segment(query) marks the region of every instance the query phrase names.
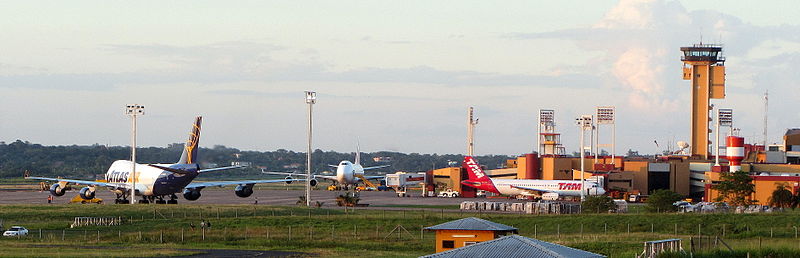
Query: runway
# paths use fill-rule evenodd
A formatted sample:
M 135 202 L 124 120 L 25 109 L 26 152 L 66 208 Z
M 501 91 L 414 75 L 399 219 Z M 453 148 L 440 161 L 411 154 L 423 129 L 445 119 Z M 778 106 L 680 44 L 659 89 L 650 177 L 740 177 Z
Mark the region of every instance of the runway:
M 256 190 L 250 197 L 244 198 L 237 197 L 232 189 L 207 189 L 202 191 L 201 199 L 194 201 L 187 201 L 179 194 L 178 205 L 185 204 L 255 204 L 257 199 L 257 205 L 279 205 L 290 206 L 295 205 L 300 196 L 304 195 L 304 190 Z M 402 205 L 457 205 L 466 200 L 477 200 L 473 198 L 454 198 L 418 197 L 419 192 L 413 192 L 414 197 L 399 197 L 392 191 L 366 191 L 360 193 L 360 203 L 367 204 L 371 206 Z M 50 193 L 30 190 L 18 191 L 2 190 L 0 194 L 0 204 L 47 204 L 47 198 Z M 312 194 L 312 201 L 324 202 L 323 207 L 336 207 L 335 197 L 344 193 L 344 191 L 337 191 L 315 190 Z M 114 194 L 106 190 L 98 189 L 95 196 L 104 200 L 104 205 L 114 204 Z M 69 203 L 72 198 L 77 195 L 78 191 L 71 191 L 63 196 L 54 198 L 53 203 L 60 204 Z

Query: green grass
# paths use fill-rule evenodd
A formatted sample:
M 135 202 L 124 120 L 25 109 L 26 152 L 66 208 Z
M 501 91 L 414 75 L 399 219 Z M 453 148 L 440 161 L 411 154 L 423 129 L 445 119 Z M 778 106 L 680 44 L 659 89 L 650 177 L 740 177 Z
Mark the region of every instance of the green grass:
M 133 248 L 138 256 L 154 256 L 169 255 L 177 249 L 234 249 L 294 251 L 333 257 L 362 256 L 391 257 L 414 257 L 434 252 L 434 232 L 420 232 L 421 228 L 464 217 L 474 216 L 517 227 L 521 235 L 553 242 L 615 257 L 631 257 L 641 252 L 644 241 L 672 238 L 684 238 L 684 249 L 690 249 L 689 238 L 698 235 L 698 225 L 703 236 L 721 236 L 736 249 L 760 249 L 757 240 L 762 239 L 760 247 L 766 248 L 798 250 L 800 240 L 796 239 L 794 225 L 800 225 L 799 212 L 764 214 L 652 214 L 644 213 L 622 214 L 542 215 L 531 215 L 465 212 L 454 210 L 455 206 L 415 205 L 386 206 L 386 208 L 436 208 L 444 211 L 362 209 L 346 212 L 342 209 L 311 209 L 281 206 L 224 205 L 89 205 L 66 204 L 62 205 L 0 205 L 0 216 L 6 227 L 21 225 L 31 229 L 31 235 L 23 239 L 0 238 L 0 256 L 10 256 L 33 245 L 104 246 Z M 81 216 L 106 216 L 127 218 L 125 224 L 111 227 L 95 226 L 69 229 L 72 219 Z M 201 220 L 212 222 L 212 228 L 205 232 L 205 240 L 199 226 Z M 406 229 L 398 240 L 398 234 L 386 235 L 399 225 Z M 193 224 L 197 227 L 191 231 L 189 224 Z M 128 253 L 119 251 L 121 257 Z
M 374 207 L 383 208 L 381 207 L 390 208 L 403 208 L 424 209 L 439 209 L 452 210 L 456 210 L 460 209 L 460 205 L 412 205 L 406 204 L 404 205 L 370 205 L 370 207 Z
M 95 248 L 79 245 L 60 245 L 56 246 L 50 245 L 41 245 L 22 243 L 5 243 L 0 249 L 0 257 L 101 257 L 146 257 L 183 256 L 201 253 L 202 252 L 178 250 L 174 248 L 165 247 L 157 248 L 152 248 L 141 246 L 130 246 L 118 247 L 96 246 Z M 31 252 L 32 248 L 37 251 Z

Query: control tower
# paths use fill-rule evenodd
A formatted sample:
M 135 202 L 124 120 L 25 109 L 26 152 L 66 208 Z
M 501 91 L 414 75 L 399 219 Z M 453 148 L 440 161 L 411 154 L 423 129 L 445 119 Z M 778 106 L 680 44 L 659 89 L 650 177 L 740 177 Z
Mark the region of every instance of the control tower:
M 722 47 L 719 45 L 710 45 L 701 43 L 688 47 L 680 47 L 683 54 L 681 59 L 684 63 L 683 72 L 683 80 L 691 80 L 692 90 L 691 128 L 690 141 L 691 154 L 695 157 L 708 159 L 710 142 L 709 137 L 710 130 L 709 123 L 711 120 L 710 113 L 711 110 L 710 99 L 725 99 L 725 70 L 724 63 L 725 59 L 722 55 Z

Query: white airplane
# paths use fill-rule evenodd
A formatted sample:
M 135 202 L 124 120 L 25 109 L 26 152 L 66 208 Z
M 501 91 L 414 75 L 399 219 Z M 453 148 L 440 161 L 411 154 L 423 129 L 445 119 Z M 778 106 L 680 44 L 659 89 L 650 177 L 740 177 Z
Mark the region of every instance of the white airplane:
M 105 180 L 99 181 L 78 180 L 40 177 L 29 177 L 26 172 L 25 178 L 39 180 L 58 181 L 50 187 L 50 193 L 55 196 L 63 196 L 68 183 L 87 185 L 79 191 L 79 195 L 86 200 L 92 200 L 95 195 L 95 188 L 104 186 L 116 194 L 116 203 L 129 203 L 128 198 L 135 198 L 130 196 L 132 186 L 135 180 L 135 195 L 143 198 L 142 203 L 154 202 L 161 204 L 165 203 L 177 204 L 177 193 L 183 192 L 183 197 L 187 200 L 193 201 L 199 199 L 201 195 L 200 191 L 206 187 L 232 185 L 238 185 L 235 189 L 235 195 L 244 198 L 250 196 L 253 192 L 253 186 L 258 183 L 266 183 L 302 181 L 301 179 L 253 180 L 206 182 L 191 183 L 197 176 L 203 173 L 238 168 L 243 166 L 235 166 L 206 169 L 200 169 L 197 163 L 198 147 L 202 117 L 197 116 L 179 161 L 172 164 L 136 164 L 136 180 L 131 177 L 132 162 L 128 160 L 118 160 L 113 163 L 105 174 Z M 169 200 L 165 201 L 166 196 Z
M 391 165 L 385 165 L 369 167 L 363 167 L 360 163 L 360 151 L 358 147 L 355 157 L 355 163 L 345 160 L 341 161 L 338 165 L 327 165 L 336 169 L 336 176 L 313 174 L 310 182 L 311 186 L 316 186 L 318 182 L 318 179 L 324 179 L 333 181 L 335 183 L 343 186 L 354 185 L 361 181 L 361 178 L 370 179 L 384 178 L 386 176 L 364 176 L 364 171 L 388 167 Z M 298 173 L 272 172 L 262 171 L 262 173 L 269 174 L 286 175 L 286 180 L 291 180 L 295 176 L 305 177 L 307 174 Z
M 548 199 L 556 199 L 561 196 L 580 196 L 583 188 L 585 195 L 602 195 L 606 191 L 596 182 L 587 182 L 586 180 L 582 188 L 581 181 L 571 180 L 544 180 L 522 179 L 495 179 L 489 178 L 475 160 L 470 156 L 465 156 L 462 166 L 467 171 L 469 179 L 461 182 L 462 184 L 486 191 L 509 196 L 515 196 L 519 195 L 540 197 Z

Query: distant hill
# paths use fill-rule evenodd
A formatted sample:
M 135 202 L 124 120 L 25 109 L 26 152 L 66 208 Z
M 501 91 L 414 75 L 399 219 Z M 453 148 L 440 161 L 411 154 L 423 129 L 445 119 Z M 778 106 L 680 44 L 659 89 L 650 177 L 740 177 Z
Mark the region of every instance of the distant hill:
M 0 142 L 0 178 L 20 178 L 25 170 L 30 170 L 32 175 L 45 176 L 59 176 L 75 178 L 94 179 L 95 175 L 104 174 L 113 161 L 130 158 L 130 148 L 122 146 L 106 146 L 97 144 L 89 146 L 45 146 L 18 140 L 12 143 Z M 281 149 L 273 151 L 241 151 L 237 149 L 218 145 L 209 148 L 201 148 L 198 159 L 202 167 L 228 166 L 233 162 L 250 162 L 251 168 L 210 173 L 203 177 L 212 178 L 251 177 L 261 176 L 259 168 L 263 168 L 269 171 L 305 171 L 306 156 L 304 152 L 297 152 Z M 382 151 L 370 153 L 362 153 L 362 163 L 365 167 L 390 164 L 389 168 L 382 170 L 387 172 L 402 171 L 418 172 L 448 166 L 448 160 L 460 163 L 463 158 L 462 154 L 433 154 L 405 153 Z M 163 147 L 137 148 L 137 163 L 171 163 L 177 161 L 183 148 L 182 142 Z M 354 160 L 354 153 L 342 153 L 316 149 L 313 154 L 312 166 L 314 172 L 331 171 L 327 164 L 337 164 L 342 160 Z M 514 157 L 503 155 L 476 156 L 482 164 L 490 168 L 495 168 L 505 164 L 506 159 Z

